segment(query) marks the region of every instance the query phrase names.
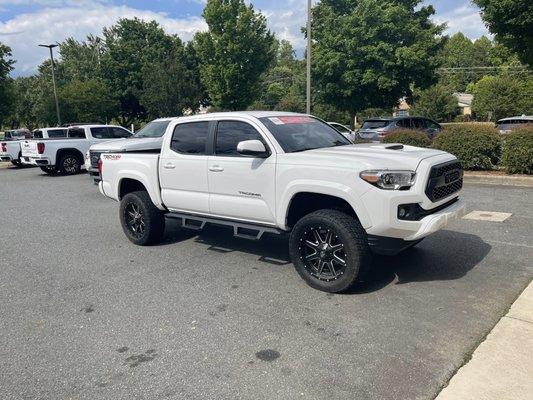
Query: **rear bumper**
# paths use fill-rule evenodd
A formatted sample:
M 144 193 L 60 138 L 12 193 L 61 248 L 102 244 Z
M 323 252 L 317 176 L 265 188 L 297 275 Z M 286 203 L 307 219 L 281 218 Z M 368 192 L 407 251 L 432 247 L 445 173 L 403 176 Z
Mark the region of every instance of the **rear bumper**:
M 0 161 L 7 162 L 11 161 L 14 159 L 9 155 L 3 155 L 1 156 L 0 157 Z
M 90 178 L 93 179 L 95 184 L 98 184 L 101 180 L 101 178 L 98 169 L 93 167 L 87 167 L 87 163 L 86 165 L 86 168 L 88 173 L 89 173 Z
M 22 156 L 20 161 L 24 164 L 38 166 L 51 166 L 54 164 L 51 164 L 51 160 L 45 157 L 40 157 Z

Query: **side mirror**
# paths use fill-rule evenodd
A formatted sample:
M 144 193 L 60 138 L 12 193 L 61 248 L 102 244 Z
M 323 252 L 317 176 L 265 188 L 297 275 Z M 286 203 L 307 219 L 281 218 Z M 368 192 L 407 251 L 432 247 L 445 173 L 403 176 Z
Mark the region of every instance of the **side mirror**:
M 259 140 L 247 140 L 238 143 L 237 147 L 237 151 L 239 154 L 257 157 L 260 158 L 267 158 L 269 155 L 269 153 L 262 142 Z

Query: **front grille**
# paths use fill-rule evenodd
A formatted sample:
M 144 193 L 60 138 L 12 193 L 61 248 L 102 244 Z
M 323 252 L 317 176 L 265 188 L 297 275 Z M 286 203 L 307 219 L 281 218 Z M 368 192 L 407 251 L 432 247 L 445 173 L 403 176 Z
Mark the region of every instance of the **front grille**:
M 100 156 L 102 152 L 94 151 L 92 151 L 91 149 L 90 154 L 91 167 L 96 168 L 98 167 L 98 162 L 100 158 Z
M 461 163 L 457 161 L 446 162 L 432 167 L 429 177 L 425 193 L 430 200 L 434 202 L 441 200 L 461 190 L 463 183 L 463 171 Z

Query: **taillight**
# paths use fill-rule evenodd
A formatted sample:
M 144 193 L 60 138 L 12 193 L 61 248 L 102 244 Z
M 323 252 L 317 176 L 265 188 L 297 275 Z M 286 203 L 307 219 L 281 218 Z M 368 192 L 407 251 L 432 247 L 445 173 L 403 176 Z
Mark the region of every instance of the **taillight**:
M 98 162 L 97 166 L 100 177 L 102 176 L 103 167 L 103 163 L 101 159 L 99 159 Z
M 38 143 L 37 144 L 37 148 L 38 154 L 43 154 L 45 149 L 45 143 L 40 142 Z
M 7 143 L 1 143 L 1 148 L 3 152 L 7 152 Z

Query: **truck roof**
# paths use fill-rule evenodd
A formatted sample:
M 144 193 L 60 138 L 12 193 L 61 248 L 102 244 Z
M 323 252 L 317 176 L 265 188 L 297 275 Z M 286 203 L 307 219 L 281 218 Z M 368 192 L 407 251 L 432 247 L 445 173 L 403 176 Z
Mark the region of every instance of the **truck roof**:
M 265 117 L 288 116 L 304 116 L 308 114 L 290 112 L 276 111 L 234 111 L 230 112 L 220 112 L 204 114 L 200 114 L 189 116 L 180 117 L 180 120 L 191 120 L 209 118 L 215 118 L 232 116 L 239 117 L 248 117 L 261 118 Z

